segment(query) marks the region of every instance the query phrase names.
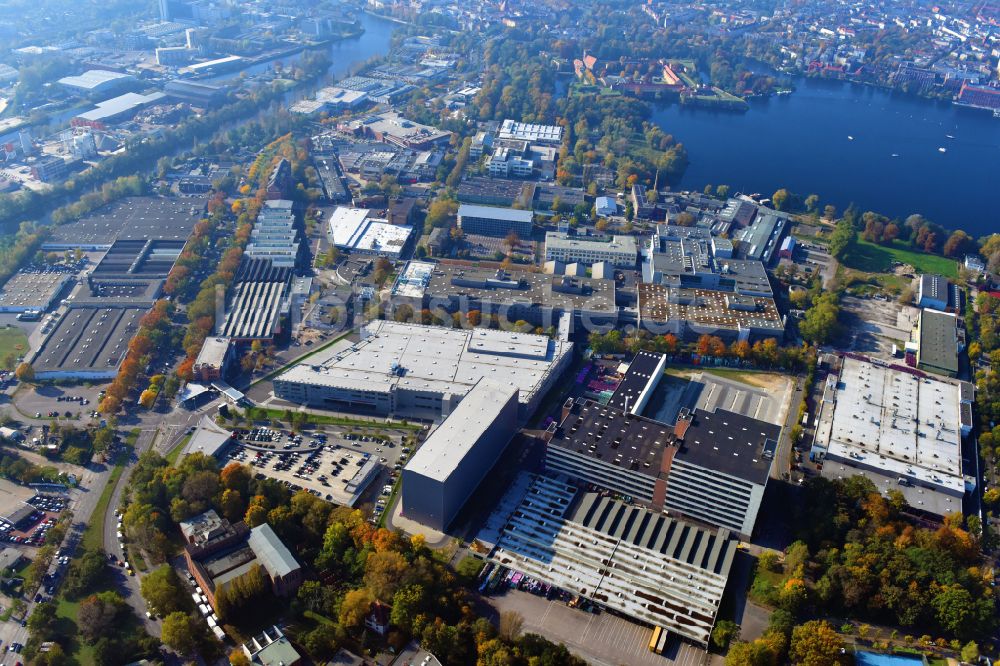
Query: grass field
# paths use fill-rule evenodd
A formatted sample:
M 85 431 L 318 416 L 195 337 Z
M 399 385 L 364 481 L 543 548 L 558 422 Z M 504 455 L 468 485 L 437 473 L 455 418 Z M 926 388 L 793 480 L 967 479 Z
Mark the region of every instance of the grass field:
M 308 422 L 317 425 L 335 425 L 368 429 L 391 430 L 408 430 L 413 431 L 420 430 L 422 426 L 417 424 L 404 423 L 400 421 L 388 421 L 381 419 L 364 420 L 307 413 Z M 280 421 L 284 420 L 286 410 L 271 408 L 256 408 L 257 412 L 263 411 L 267 414 L 267 418 Z
M 918 273 L 925 273 L 938 274 L 951 278 L 956 278 L 958 274 L 957 262 L 949 258 L 913 251 L 898 243 L 891 246 L 880 246 L 859 238 L 857 246 L 844 263 L 849 268 L 871 273 L 884 273 L 892 271 L 892 263 L 896 261 L 913 266 Z
M 15 357 L 20 357 L 24 355 L 28 352 L 28 340 L 26 335 L 19 327 L 0 328 L 0 360 L 10 354 L 14 354 Z
M 103 533 L 104 517 L 107 510 L 115 487 L 124 470 L 124 461 L 114 467 L 98 501 L 90 522 L 83 534 L 82 543 L 84 549 L 97 548 L 103 548 Z
M 193 435 L 189 434 L 182 438 L 180 442 L 164 457 L 170 466 L 176 466 L 177 461 Z

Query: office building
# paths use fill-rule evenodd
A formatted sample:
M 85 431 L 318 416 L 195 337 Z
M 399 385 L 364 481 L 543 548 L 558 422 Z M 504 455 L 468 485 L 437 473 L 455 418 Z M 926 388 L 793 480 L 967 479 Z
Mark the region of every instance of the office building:
M 598 216 L 605 217 L 616 215 L 618 211 L 617 201 L 612 197 L 606 196 L 597 197 L 595 204 L 595 211 Z
M 932 378 L 905 366 L 894 366 L 853 356 L 845 356 L 839 375 L 831 374 L 826 384 L 811 458 L 823 462 L 822 474 L 829 478 L 843 478 L 860 474 L 872 480 L 880 492 L 900 490 L 913 510 L 940 516 L 962 511 L 962 500 L 968 486 L 963 471 L 962 437 L 971 430 L 971 410 L 967 409 L 972 392 L 955 384 Z
M 738 541 L 729 530 L 704 527 L 585 489 L 572 482 L 540 476 L 529 476 L 526 484 L 519 478 L 476 540 L 490 547 L 489 560 L 501 568 L 499 576 L 509 569 L 552 585 L 588 601 L 701 646 L 707 647 L 737 550 Z
M 530 239 L 532 234 L 532 225 L 533 215 L 530 210 L 523 210 L 471 204 L 460 204 L 458 211 L 458 225 L 465 234 L 478 234 L 503 238 L 512 232 L 524 239 Z
M 78 159 L 67 160 L 61 157 L 55 155 L 41 156 L 31 164 L 31 174 L 34 179 L 44 183 L 52 183 L 64 181 L 71 174 L 83 167 L 83 162 Z
M 235 355 L 235 347 L 228 338 L 214 337 L 208 337 L 204 342 L 192 368 L 193 375 L 198 381 L 209 382 L 224 379 L 227 371 Z
M 252 259 L 269 259 L 275 267 L 295 268 L 302 250 L 293 212 L 293 201 L 278 199 L 266 201 L 255 220 L 250 240 L 243 255 Z
M 453 412 L 467 392 L 482 378 L 494 379 L 518 390 L 522 417 L 533 413 L 544 394 L 551 389 L 570 362 L 572 344 L 543 336 L 486 329 L 454 329 L 379 320 L 362 327 L 362 340 L 353 344 L 345 340 L 277 376 L 273 382 L 276 397 L 290 402 L 340 411 L 405 418 L 443 419 Z
M 483 479 L 503 453 L 518 427 L 518 389 L 513 386 L 501 386 L 485 378 L 479 380 L 468 392 L 459 405 L 427 439 L 407 463 L 402 472 L 402 516 L 438 531 L 446 530 Z
M 588 265 L 600 262 L 606 262 L 617 267 L 634 268 L 638 258 L 638 251 L 635 236 L 616 236 L 599 238 L 575 236 L 560 232 L 547 232 L 545 238 L 545 260 L 569 263 L 580 263 Z

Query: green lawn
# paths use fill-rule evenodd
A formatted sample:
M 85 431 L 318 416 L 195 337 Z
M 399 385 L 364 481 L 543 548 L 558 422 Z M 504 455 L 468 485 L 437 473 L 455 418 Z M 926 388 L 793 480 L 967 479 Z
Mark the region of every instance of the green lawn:
M 20 357 L 24 355 L 28 352 L 28 339 L 24 332 L 19 328 L 15 326 L 0 328 L 0 361 L 9 354 L 14 354 L 15 357 Z
M 421 425 L 393 421 L 387 422 L 383 420 L 364 420 L 307 413 L 309 423 L 317 425 L 335 425 L 355 427 L 369 429 L 373 428 L 384 430 L 407 430 L 416 431 L 421 429 Z M 284 421 L 286 410 L 271 408 L 258 408 L 254 412 L 264 411 L 269 419 Z
M 185 448 L 193 435 L 189 434 L 184 437 L 181 440 L 165 457 L 165 459 L 170 466 L 176 466 L 177 461 L 179 458 L 181 453 Z
M 115 465 L 104 488 L 82 538 L 82 544 L 85 549 L 103 547 L 103 522 L 115 487 L 124 470 L 124 461 Z
M 957 262 L 952 259 L 911 250 L 899 243 L 889 246 L 878 245 L 859 239 L 855 250 L 846 258 L 844 265 L 849 268 L 872 273 L 892 273 L 892 262 L 897 261 L 913 266 L 918 273 L 925 273 L 938 274 L 951 278 L 956 278 L 958 274 Z

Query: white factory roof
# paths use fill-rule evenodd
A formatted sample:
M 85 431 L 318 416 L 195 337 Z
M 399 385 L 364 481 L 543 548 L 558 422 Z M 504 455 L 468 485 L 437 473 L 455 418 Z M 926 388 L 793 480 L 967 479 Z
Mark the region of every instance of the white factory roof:
M 562 127 L 554 125 L 543 125 L 517 122 L 511 119 L 505 119 L 502 124 L 498 134 L 498 138 L 556 143 L 560 143 L 562 136 Z
M 468 452 L 492 425 L 495 419 L 511 398 L 517 394 L 517 387 L 503 386 L 482 378 L 465 396 L 459 405 L 427 439 L 406 465 L 406 470 L 417 473 L 427 478 L 443 482 L 453 474 Z
M 128 74 L 106 70 L 93 69 L 84 72 L 78 75 L 64 77 L 58 80 L 60 84 L 71 87 L 86 90 L 95 89 L 110 82 L 126 80 L 135 78 Z
M 436 265 L 430 262 L 410 261 L 397 279 L 393 289 L 393 295 L 414 298 L 422 298 L 431 278 Z
M 363 340 L 345 349 L 334 347 L 325 359 L 315 357 L 286 371 L 276 380 L 384 393 L 395 387 L 399 390 L 427 391 L 463 395 L 484 377 L 506 386 L 518 389 L 521 402 L 528 402 L 562 356 L 571 350 L 572 344 L 537 335 L 477 328 L 466 330 L 376 320 L 363 328 Z
M 547 232 L 545 238 L 546 249 L 553 249 L 618 251 L 623 253 L 634 254 L 638 252 L 635 236 L 614 236 L 610 239 L 584 236 L 571 236 L 565 233 L 557 232 Z
M 339 247 L 350 247 L 363 231 L 364 224 L 372 210 L 347 207 L 337 207 L 331 215 L 328 221 L 328 229 L 333 244 Z
M 356 240 L 351 248 L 356 250 L 368 252 L 397 254 L 401 252 L 412 232 L 413 228 L 409 226 L 394 225 L 384 221 L 374 220 L 367 220 L 362 234 Z
M 961 495 L 965 489 L 962 465 L 959 386 L 904 370 L 847 357 L 833 395 L 835 402 L 833 410 L 825 410 L 824 416 L 830 423 L 821 425 L 818 432 L 828 439 L 827 458 L 836 457 L 881 470 L 888 476 L 913 478 L 925 485 Z

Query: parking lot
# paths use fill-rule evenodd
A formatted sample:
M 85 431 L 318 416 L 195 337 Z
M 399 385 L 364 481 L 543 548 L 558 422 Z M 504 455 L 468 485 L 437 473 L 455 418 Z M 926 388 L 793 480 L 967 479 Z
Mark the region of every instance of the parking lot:
M 383 484 L 391 481 L 402 467 L 409 453 L 409 447 L 398 445 L 391 437 L 338 432 L 334 433 L 318 432 L 307 435 L 298 435 L 270 428 L 257 428 L 250 430 L 236 432 L 238 443 L 229 454 L 230 460 L 250 465 L 258 478 L 268 477 L 280 482 L 293 490 L 303 489 L 327 501 L 346 506 L 357 506 L 367 497 L 374 497 L 374 491 L 368 492 L 381 480 Z M 380 509 L 376 501 L 376 516 Z M 382 488 L 383 496 L 390 494 Z
M 33 510 L 30 514 L 22 518 L 15 525 L 6 519 L 0 526 L 0 541 L 36 547 L 41 546 L 44 541 L 46 533 L 54 526 L 59 514 L 66 508 L 66 501 L 64 497 L 36 494 L 27 499 L 26 503 L 16 507 L 19 509 L 30 506 Z
M 648 644 L 652 629 L 606 612 L 596 614 L 568 606 L 565 602 L 519 590 L 510 590 L 499 596 L 487 598 L 487 602 L 499 613 L 513 610 L 524 617 L 523 632 L 538 633 L 554 641 L 563 643 L 572 651 L 594 664 L 613 666 L 620 664 L 658 666 L 673 664 L 684 666 L 701 666 L 710 655 L 695 646 L 672 640 L 662 656 L 649 651 Z

